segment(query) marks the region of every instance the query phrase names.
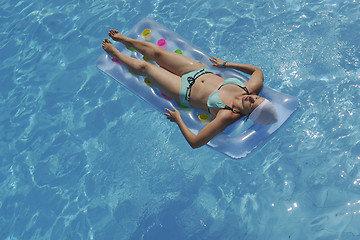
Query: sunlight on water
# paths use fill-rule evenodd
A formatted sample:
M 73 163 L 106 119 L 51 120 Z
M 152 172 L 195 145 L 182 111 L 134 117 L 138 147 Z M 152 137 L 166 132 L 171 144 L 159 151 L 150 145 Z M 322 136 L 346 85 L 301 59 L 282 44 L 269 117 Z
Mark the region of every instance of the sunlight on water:
M 360 203 L 360 183 L 359 166 L 360 154 L 359 125 L 360 73 L 359 69 L 360 9 L 359 1 L 225 1 L 108 1 L 61 1 L 13 2 L 2 0 L 0 32 L 1 79 L 0 98 L 0 150 L 1 154 L 0 177 L 2 194 L 0 198 L 0 236 L 4 239 L 351 239 L 359 239 Z M 189 147 L 177 128 L 146 103 L 97 70 L 94 62 L 102 52 L 101 42 L 107 35 L 108 29 L 116 28 L 125 33 L 144 16 L 153 18 L 210 54 L 230 61 L 254 64 L 264 69 L 266 86 L 299 98 L 301 107 L 269 140 L 244 159 L 235 161 L 206 147 L 194 150 Z

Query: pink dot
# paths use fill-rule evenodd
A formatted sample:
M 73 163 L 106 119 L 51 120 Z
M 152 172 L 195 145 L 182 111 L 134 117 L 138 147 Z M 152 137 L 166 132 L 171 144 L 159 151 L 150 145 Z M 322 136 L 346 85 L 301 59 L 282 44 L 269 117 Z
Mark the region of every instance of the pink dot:
M 162 39 L 158 40 L 157 44 L 160 48 L 165 49 L 167 48 L 167 43 L 165 39 Z
M 118 60 L 114 58 L 112 58 L 112 61 L 116 63 L 121 65 L 121 62 Z
M 160 94 L 165 98 L 163 99 L 165 99 L 170 101 L 171 99 L 171 98 L 167 96 L 163 93 Z

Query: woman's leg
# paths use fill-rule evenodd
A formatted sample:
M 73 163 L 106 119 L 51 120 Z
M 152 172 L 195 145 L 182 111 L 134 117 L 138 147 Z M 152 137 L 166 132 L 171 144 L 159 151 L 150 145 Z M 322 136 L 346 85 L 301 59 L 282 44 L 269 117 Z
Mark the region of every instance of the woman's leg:
M 165 94 L 170 97 L 179 102 L 179 94 L 181 86 L 181 81 L 180 77 L 173 74 L 168 71 L 157 66 L 125 55 L 119 52 L 108 39 L 104 39 L 102 45 L 103 49 L 111 56 L 116 59 L 123 63 L 128 69 L 131 72 L 138 75 L 147 76 L 156 87 Z
M 132 39 L 121 34 L 116 30 L 110 30 L 109 35 L 114 41 L 118 41 L 122 43 L 127 47 L 132 47 L 134 48 L 146 57 L 151 59 L 157 62 L 160 66 L 177 75 L 181 76 L 188 72 L 203 68 L 207 68 L 204 65 L 192 59 L 177 53 L 172 52 L 164 50 L 152 43 L 144 41 Z

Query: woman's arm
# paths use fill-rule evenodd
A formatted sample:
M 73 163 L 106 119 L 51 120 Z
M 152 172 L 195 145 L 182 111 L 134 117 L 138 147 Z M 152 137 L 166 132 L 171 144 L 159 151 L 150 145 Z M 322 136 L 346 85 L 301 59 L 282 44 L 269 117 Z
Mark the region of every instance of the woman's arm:
M 248 82 L 249 83 L 247 87 L 248 87 L 249 91 L 258 94 L 261 90 L 263 86 L 264 76 L 262 70 L 258 67 L 251 65 L 235 63 L 227 62 L 221 59 L 215 58 L 217 57 L 213 57 L 209 59 L 212 63 L 213 61 L 213 66 L 215 66 L 219 68 L 223 68 L 223 67 L 235 69 L 245 73 L 251 75 L 251 76 Z
M 168 118 L 171 122 L 176 122 L 180 130 L 187 141 L 192 148 L 198 148 L 206 144 L 214 137 L 225 129 L 231 123 L 230 121 L 222 120 L 218 116 L 201 130 L 197 135 L 193 134 L 183 121 L 181 117 L 180 112 L 175 108 L 173 108 L 174 112 L 168 109 L 164 109 L 168 112 L 164 113 Z

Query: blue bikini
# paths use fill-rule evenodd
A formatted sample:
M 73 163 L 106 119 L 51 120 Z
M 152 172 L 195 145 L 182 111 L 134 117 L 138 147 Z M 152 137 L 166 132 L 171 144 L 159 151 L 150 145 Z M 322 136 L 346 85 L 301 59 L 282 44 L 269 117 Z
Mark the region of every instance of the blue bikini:
M 250 95 L 246 87 L 241 80 L 240 80 L 236 78 L 227 78 L 229 79 L 225 79 L 222 85 L 215 91 L 210 95 L 207 101 L 208 110 L 210 113 L 210 109 L 213 108 L 217 108 L 230 110 L 234 112 L 234 113 L 243 114 L 238 111 L 237 111 L 223 103 L 219 95 L 219 90 L 222 86 L 230 84 L 236 85 L 243 89 L 249 95 Z
M 191 88 L 197 78 L 203 75 L 203 74 L 212 73 L 212 72 L 206 69 L 200 69 L 184 74 L 181 78 L 181 88 L 179 96 L 180 104 L 186 106 L 190 106 L 189 102 L 190 98 Z M 229 78 L 224 80 L 223 84 L 215 91 L 210 95 L 207 101 L 207 105 L 209 113 L 211 108 L 215 108 L 226 109 L 238 114 L 243 114 L 238 111 L 223 103 L 218 93 L 220 88 L 225 85 L 230 84 L 236 85 L 243 89 L 249 95 L 250 95 L 246 87 L 240 79 L 234 78 Z
M 190 97 L 191 89 L 196 79 L 204 74 L 211 73 L 213 73 L 209 70 L 204 68 L 202 69 L 197 69 L 199 70 L 192 71 L 181 76 L 181 87 L 179 95 L 180 104 L 184 105 L 185 106 L 190 106 L 189 101 L 190 101 Z

